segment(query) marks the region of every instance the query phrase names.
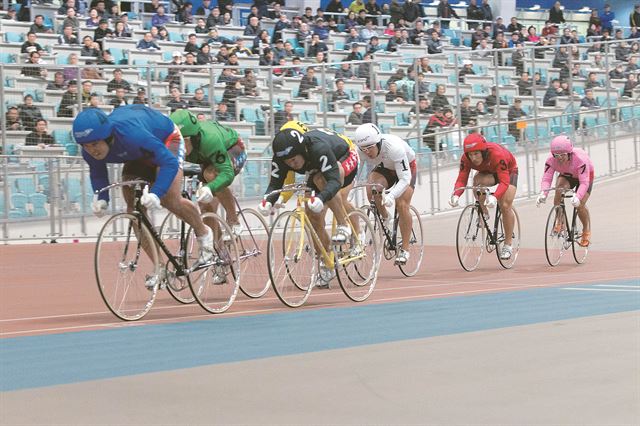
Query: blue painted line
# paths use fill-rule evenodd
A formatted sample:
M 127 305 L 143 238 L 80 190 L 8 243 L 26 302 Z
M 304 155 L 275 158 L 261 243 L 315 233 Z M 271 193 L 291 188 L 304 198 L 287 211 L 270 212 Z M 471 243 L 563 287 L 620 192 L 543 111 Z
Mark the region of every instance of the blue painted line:
M 263 358 L 462 333 L 636 310 L 640 309 L 640 294 L 612 292 L 569 292 L 555 287 L 528 290 L 395 303 L 279 313 L 245 317 L 220 318 L 182 323 L 2 339 L 0 343 L 0 392 L 47 386 Z M 613 281 L 606 284 L 637 284 L 638 280 Z

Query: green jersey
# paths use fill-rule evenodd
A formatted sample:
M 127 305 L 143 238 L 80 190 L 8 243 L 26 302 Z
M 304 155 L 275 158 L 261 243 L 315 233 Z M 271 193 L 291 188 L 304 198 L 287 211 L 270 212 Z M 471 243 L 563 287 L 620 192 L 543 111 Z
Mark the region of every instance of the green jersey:
M 191 137 L 193 148 L 190 154 L 186 156 L 186 160 L 190 162 L 200 164 L 203 170 L 207 167 L 211 165 L 216 169 L 217 175 L 215 179 L 207 184 L 211 191 L 214 193 L 228 186 L 232 183 L 235 176 L 234 166 L 230 157 L 228 150 L 238 142 L 238 134 L 234 129 L 220 124 L 214 121 L 204 121 L 199 123 L 201 129 L 197 136 Z

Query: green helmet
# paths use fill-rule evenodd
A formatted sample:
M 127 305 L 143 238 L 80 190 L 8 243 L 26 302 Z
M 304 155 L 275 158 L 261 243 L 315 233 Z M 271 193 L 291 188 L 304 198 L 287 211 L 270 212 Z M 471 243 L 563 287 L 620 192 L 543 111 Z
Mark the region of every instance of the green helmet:
M 190 112 L 183 109 L 179 109 L 174 112 L 170 115 L 170 119 L 177 125 L 181 132 L 184 137 L 190 137 L 196 135 L 200 130 L 200 124 L 196 116 Z

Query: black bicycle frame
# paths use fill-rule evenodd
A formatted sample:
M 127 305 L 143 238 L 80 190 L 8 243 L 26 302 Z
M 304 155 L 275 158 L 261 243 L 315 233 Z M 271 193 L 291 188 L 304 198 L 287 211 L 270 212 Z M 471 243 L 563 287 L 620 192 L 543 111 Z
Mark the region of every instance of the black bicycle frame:
M 494 230 L 492 231 L 489 227 L 489 225 L 487 221 L 484 217 L 479 201 L 475 201 L 475 208 L 479 217 L 481 217 L 485 228 L 489 237 L 489 243 L 493 245 L 497 245 L 498 241 L 497 242 L 499 226 L 499 222 L 501 215 L 501 211 L 499 206 L 496 206 L 496 213 L 494 221 Z
M 397 250 L 397 241 L 398 219 L 398 213 L 397 208 L 394 208 L 394 223 L 393 228 L 394 229 L 390 230 L 385 226 L 376 204 L 373 198 L 370 202 L 370 206 L 377 220 L 380 224 L 382 230 L 384 234 L 390 250 L 394 251 Z M 372 197 L 378 194 L 377 190 L 372 190 Z

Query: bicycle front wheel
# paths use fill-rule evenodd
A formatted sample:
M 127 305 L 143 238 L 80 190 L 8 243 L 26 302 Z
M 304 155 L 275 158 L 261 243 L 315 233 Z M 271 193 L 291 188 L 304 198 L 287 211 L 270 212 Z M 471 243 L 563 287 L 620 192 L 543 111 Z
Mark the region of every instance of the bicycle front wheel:
M 498 227 L 497 242 L 497 246 L 496 253 L 500 264 L 506 269 L 512 268 L 516 261 L 518 255 L 520 242 L 520 228 L 519 217 L 516 210 L 512 207 L 514 218 L 514 228 L 512 234 L 512 254 L 510 258 L 506 259 L 502 259 L 500 256 L 506 235 L 504 228 L 504 215 L 500 215 Z
M 412 224 L 408 250 L 410 256 L 406 264 L 400 264 L 399 268 L 404 275 L 408 277 L 414 276 L 419 270 L 423 256 L 423 252 L 424 248 L 422 223 L 419 213 L 415 207 L 410 206 L 410 212 Z M 403 244 L 399 241 L 398 245 L 399 247 Z
M 185 228 L 184 245 L 181 244 L 181 233 L 182 221 L 170 212 L 165 218 L 160 229 L 160 238 L 173 256 L 175 261 L 179 263 L 185 270 L 198 259 L 198 247 L 195 234 L 190 226 L 185 224 Z M 188 279 L 184 276 L 177 276 L 175 267 L 169 260 L 162 258 L 165 265 L 167 289 L 173 298 L 180 303 L 187 304 L 193 303 L 195 299 L 189 285 Z
M 362 302 L 370 296 L 375 288 L 381 257 L 378 239 L 369 217 L 361 211 L 357 210 L 350 212 L 348 217 L 354 229 L 359 230 L 359 236 L 353 231 L 348 244 L 337 246 L 337 277 L 340 285 L 347 297 L 356 302 Z
M 243 209 L 239 216 L 243 230 L 236 240 L 240 254 L 241 274 L 242 278 L 240 288 L 245 295 L 251 298 L 258 298 L 264 295 L 269 289 L 270 283 L 267 272 L 267 261 L 268 225 L 262 216 L 256 211 L 252 209 Z
M 208 312 L 218 314 L 227 311 L 233 303 L 237 295 L 241 276 L 238 249 L 230 227 L 216 213 L 204 213 L 202 217 L 205 225 L 213 231 L 213 259 L 209 266 L 193 271 L 189 276 L 190 286 L 197 302 Z
M 456 234 L 456 248 L 459 261 L 464 270 L 469 271 L 475 270 L 479 264 L 484 251 L 485 237 L 485 229 L 483 220 L 479 215 L 479 208 L 473 204 L 465 207 L 459 217 Z
M 309 223 L 302 224 L 300 214 L 295 211 L 289 211 L 281 214 L 276 218 L 271 227 L 268 240 L 268 266 L 270 279 L 277 297 L 286 305 L 290 307 L 298 307 L 303 305 L 307 300 L 315 284 L 317 263 L 315 259 L 315 250 Z
M 550 266 L 554 266 L 558 265 L 564 253 L 567 236 L 567 228 L 563 206 L 554 206 L 549 213 L 545 230 L 545 252 L 547 260 Z
M 582 264 L 586 261 L 588 253 L 588 247 L 583 247 L 578 244 L 582 237 L 583 232 L 583 228 L 582 223 L 577 216 L 577 212 L 574 208 L 573 218 L 572 235 L 572 250 L 574 259 L 578 264 Z
M 102 228 L 98 236 L 94 258 L 96 279 L 101 296 L 110 311 L 118 317 L 124 320 L 131 321 L 138 320 L 145 316 L 151 308 L 155 300 L 159 285 L 159 263 L 157 249 L 150 230 L 141 224 L 141 220 L 135 215 L 127 213 L 120 213 L 109 218 Z

